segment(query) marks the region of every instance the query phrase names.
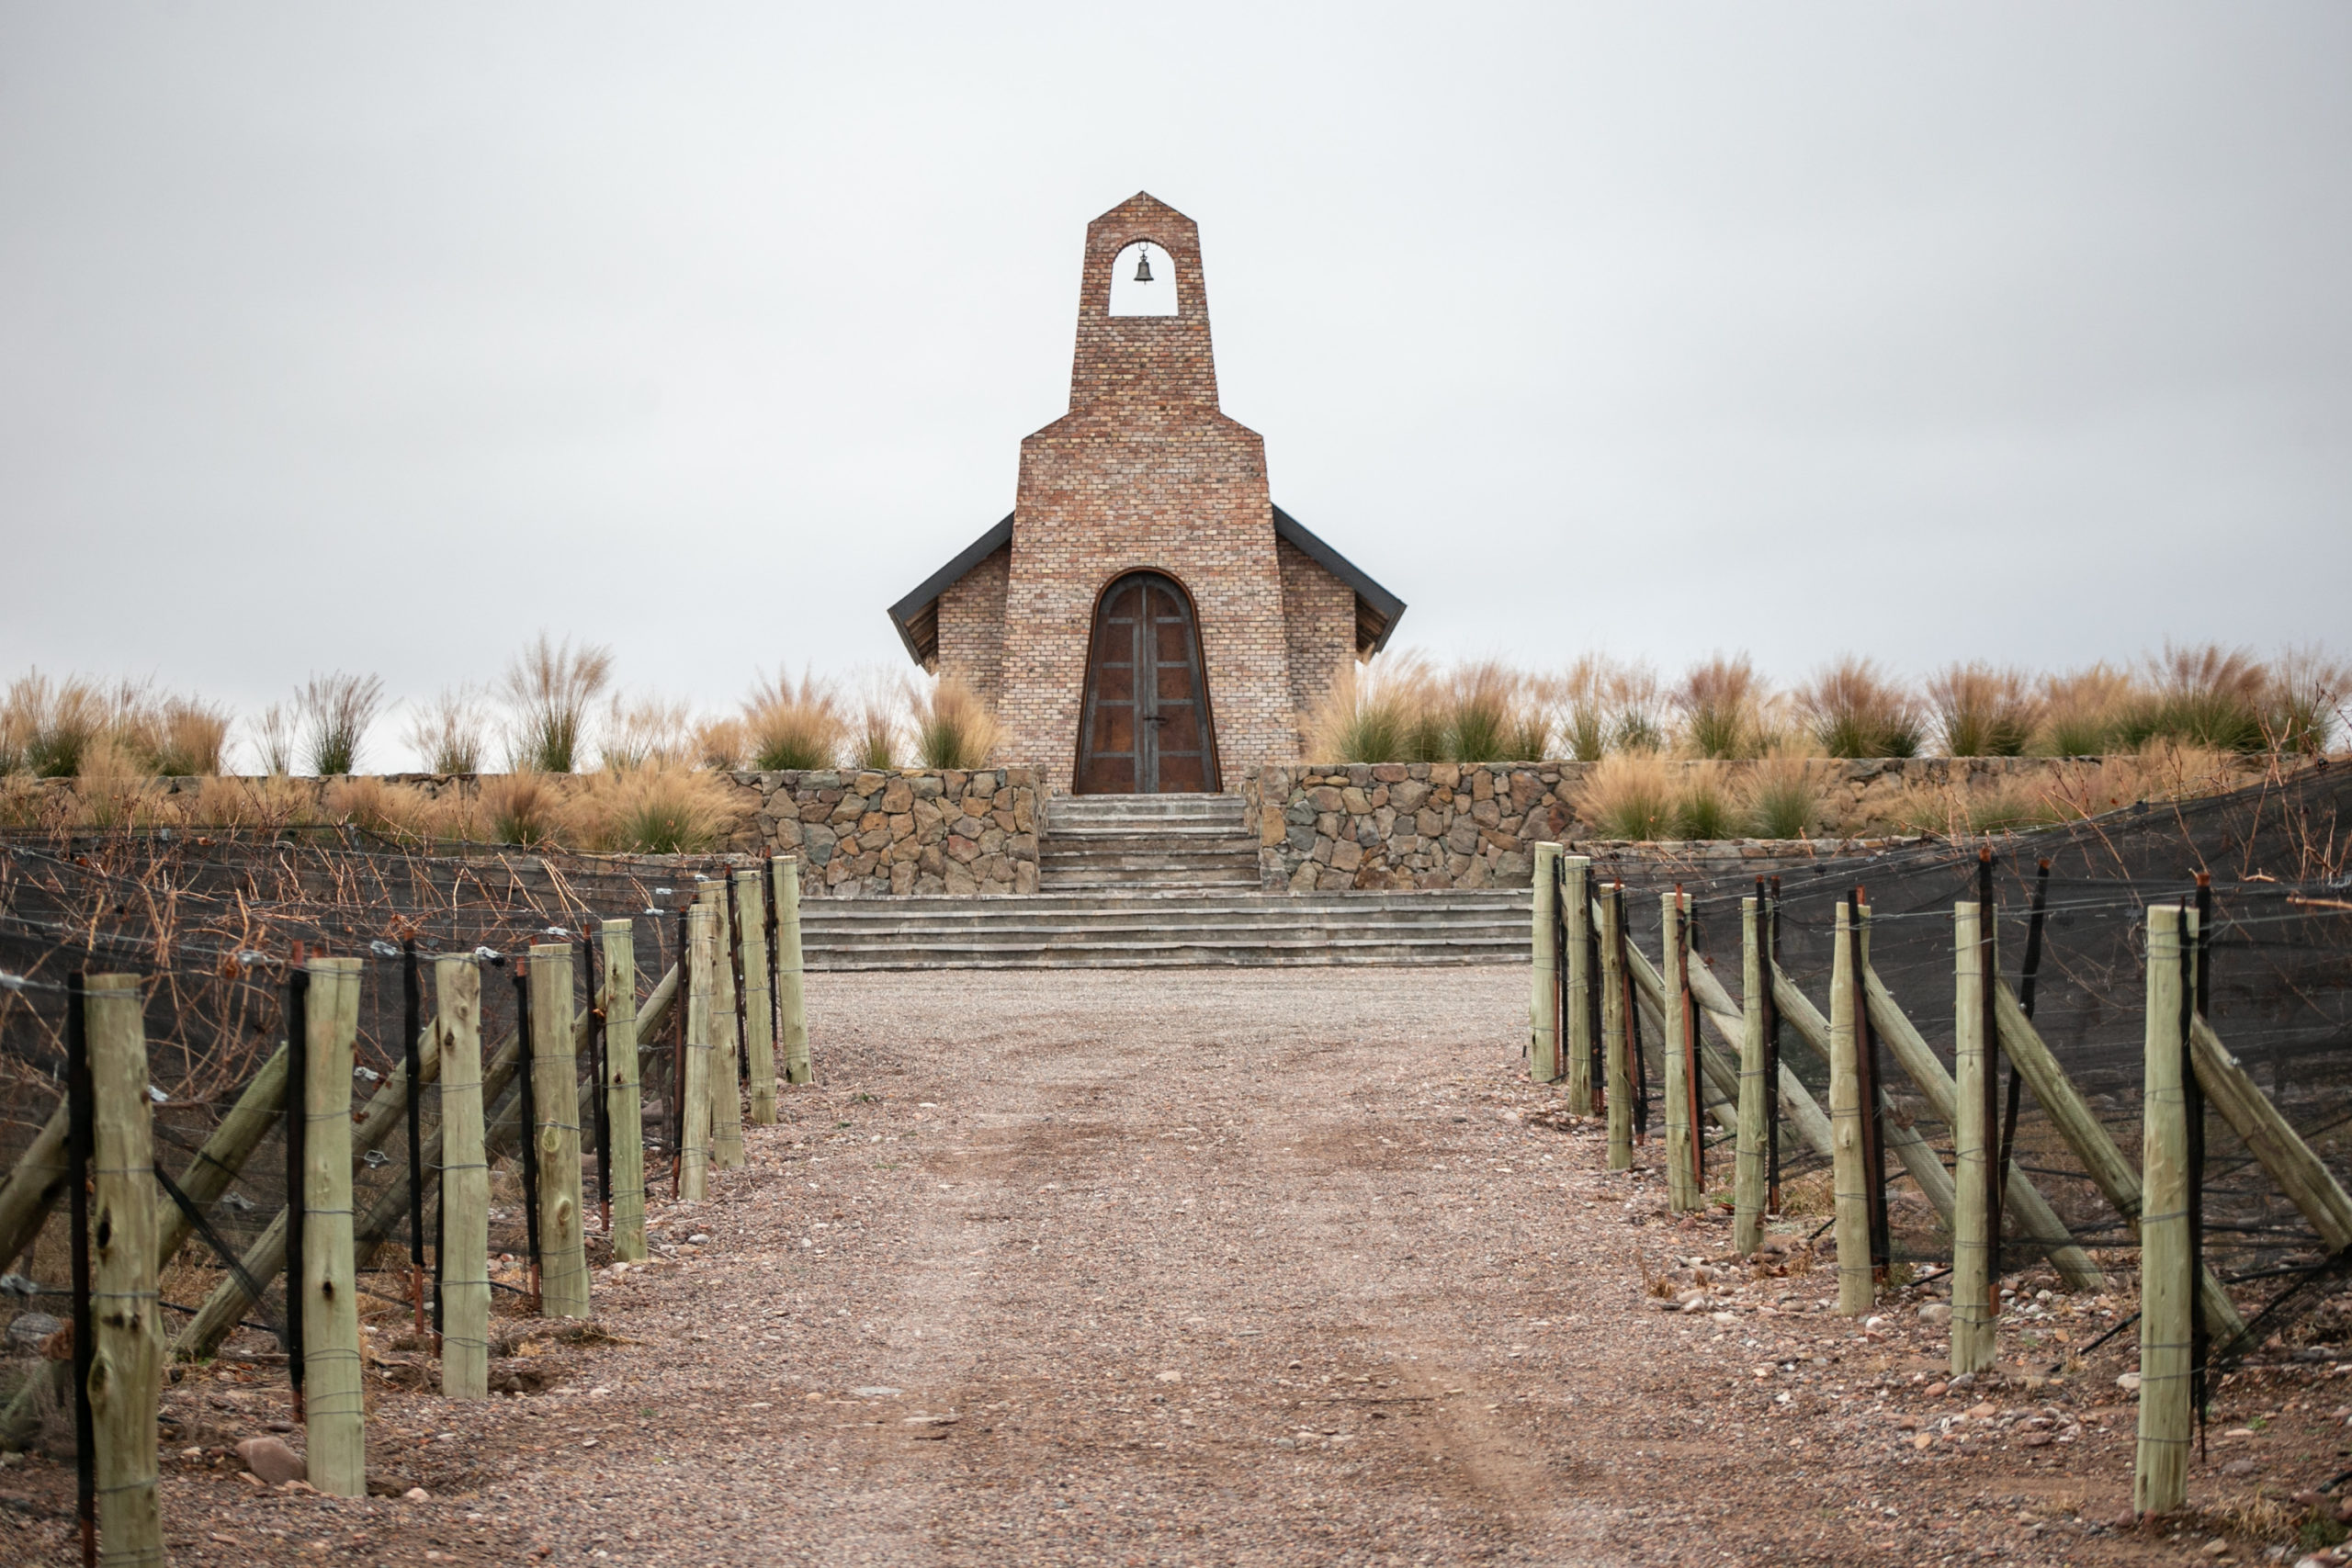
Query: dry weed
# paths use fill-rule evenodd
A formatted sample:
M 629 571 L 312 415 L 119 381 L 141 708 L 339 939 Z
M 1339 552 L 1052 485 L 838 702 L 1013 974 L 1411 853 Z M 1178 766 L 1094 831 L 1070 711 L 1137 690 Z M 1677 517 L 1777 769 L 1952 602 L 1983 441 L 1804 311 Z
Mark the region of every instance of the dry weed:
M 1427 760 L 1412 755 L 1433 703 L 1435 679 L 1426 658 L 1417 652 L 1403 650 L 1378 655 L 1364 663 L 1342 665 L 1324 700 L 1304 717 L 1302 725 L 1308 755 L 1315 760 L 1340 762 L 1395 762 Z
M 1747 655 L 1734 657 L 1719 654 L 1690 669 L 1673 694 L 1673 706 L 1679 717 L 1684 743 L 1698 758 L 1732 759 L 1754 755 L 1762 744 L 1761 709 L 1768 694 Z
M 1873 660 L 1847 654 L 1825 667 L 1795 694 L 1798 706 L 1809 721 L 1815 738 L 1829 756 L 1840 758 L 1907 758 L 1919 754 L 1922 727 L 1917 701 L 1906 688 L 1883 673 Z
M 1673 764 L 1654 752 L 1618 752 L 1604 757 L 1588 774 L 1574 802 L 1577 818 L 1593 825 L 1602 838 L 1631 840 L 1657 840 L 1676 835 L 1679 815 L 1678 784 Z
M 433 701 L 420 705 L 410 718 L 405 739 L 423 759 L 426 772 L 446 775 L 479 774 L 482 770 L 489 725 L 480 692 L 470 685 L 445 688 Z
M 609 772 L 586 779 L 566 815 L 575 835 L 583 847 L 609 852 L 687 853 L 709 850 L 718 843 L 728 817 L 727 793 L 715 774 L 670 764 L 655 764 Z
M 593 705 L 610 684 L 613 659 L 609 648 L 585 643 L 574 650 L 569 638 L 558 645 L 543 631 L 512 660 L 500 685 L 511 711 L 508 737 L 510 766 L 518 771 L 568 774 L 583 760 L 587 748 L 587 719 Z
M 1951 665 L 1929 679 L 1925 692 L 1947 755 L 1957 757 L 2007 757 L 2022 755 L 2040 725 L 2041 705 L 2029 674 L 2017 669 L 1998 669 L 1980 661 Z

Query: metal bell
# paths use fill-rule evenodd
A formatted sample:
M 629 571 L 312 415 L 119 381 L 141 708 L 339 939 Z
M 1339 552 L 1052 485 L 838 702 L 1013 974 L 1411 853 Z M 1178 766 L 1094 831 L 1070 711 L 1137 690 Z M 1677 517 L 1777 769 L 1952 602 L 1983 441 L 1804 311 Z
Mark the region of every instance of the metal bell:
M 1135 275 L 1134 281 L 1137 283 L 1150 283 L 1153 279 L 1149 265 L 1149 249 L 1146 247 L 1140 251 L 1137 269 Z

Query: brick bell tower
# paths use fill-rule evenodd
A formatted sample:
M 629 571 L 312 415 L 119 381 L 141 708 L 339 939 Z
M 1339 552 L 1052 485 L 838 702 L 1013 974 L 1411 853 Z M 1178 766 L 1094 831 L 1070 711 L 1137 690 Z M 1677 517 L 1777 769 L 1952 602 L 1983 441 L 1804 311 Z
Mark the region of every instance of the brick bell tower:
M 910 653 L 927 668 L 965 679 L 992 703 L 1007 731 L 1001 760 L 1038 765 L 1054 792 L 1137 793 L 1233 790 L 1250 769 L 1298 760 L 1300 716 L 1325 694 L 1344 661 L 1376 650 L 1405 606 L 1272 503 L 1262 436 L 1220 412 L 1197 225 L 1140 192 L 1087 227 L 1069 412 L 1023 441 L 1014 512 L 890 611 Z M 1133 282 L 1150 313 L 1114 313 L 1114 288 Z M 1173 286 L 1172 304 L 1139 279 Z

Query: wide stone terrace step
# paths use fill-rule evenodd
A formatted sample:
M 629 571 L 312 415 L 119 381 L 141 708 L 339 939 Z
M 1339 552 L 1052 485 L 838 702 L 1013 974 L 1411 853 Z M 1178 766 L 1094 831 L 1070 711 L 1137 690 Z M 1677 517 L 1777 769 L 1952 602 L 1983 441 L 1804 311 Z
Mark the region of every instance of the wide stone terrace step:
M 1254 966 L 1526 962 L 1530 895 L 1524 890 L 1306 894 L 1125 891 L 1007 897 L 940 897 L 810 900 L 801 907 L 805 964 L 811 970 L 1035 967 Z

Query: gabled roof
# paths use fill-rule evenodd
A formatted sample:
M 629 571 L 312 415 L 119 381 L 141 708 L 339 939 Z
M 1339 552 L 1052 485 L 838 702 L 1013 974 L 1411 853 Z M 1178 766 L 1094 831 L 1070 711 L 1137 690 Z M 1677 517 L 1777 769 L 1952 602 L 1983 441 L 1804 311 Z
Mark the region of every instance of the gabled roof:
M 1277 536 L 1292 544 L 1354 592 L 1357 597 L 1357 650 L 1360 656 L 1380 651 L 1406 607 L 1404 603 L 1276 504 L 1272 508 Z
M 1405 604 L 1278 505 L 1271 508 L 1277 537 L 1293 545 L 1354 592 L 1356 599 L 1356 644 L 1359 656 L 1380 651 L 1405 610 Z M 1012 539 L 1014 518 L 1010 513 L 914 590 L 889 607 L 888 614 L 911 660 L 928 669 L 937 654 L 937 604 L 944 592 Z
M 888 614 L 910 655 L 918 665 L 928 668 L 937 652 L 937 601 L 942 594 L 989 555 L 1011 541 L 1014 514 L 1009 513 L 907 595 L 889 607 Z

